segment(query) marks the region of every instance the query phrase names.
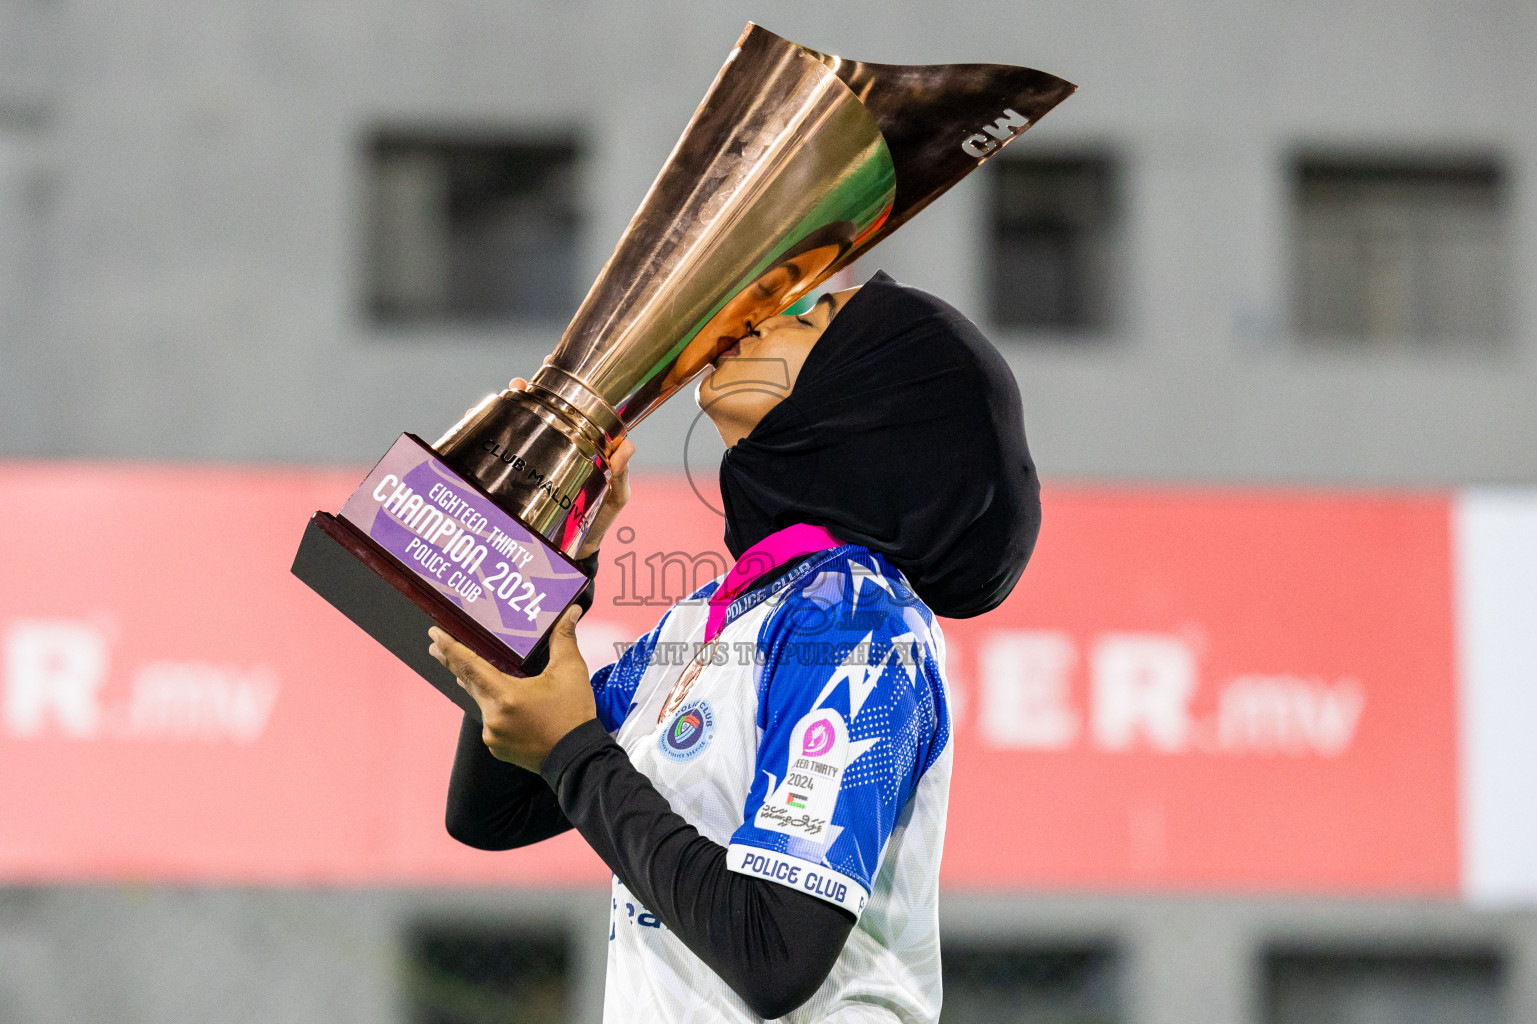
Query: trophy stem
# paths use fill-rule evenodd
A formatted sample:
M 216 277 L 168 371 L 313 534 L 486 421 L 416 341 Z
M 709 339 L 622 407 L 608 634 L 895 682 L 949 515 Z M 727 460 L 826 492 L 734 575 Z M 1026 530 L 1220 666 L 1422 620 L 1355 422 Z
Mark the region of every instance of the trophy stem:
M 530 390 L 581 428 L 587 429 L 592 435 L 590 439 L 603 450 L 611 454 L 628 430 L 619 412 L 577 376 L 547 361 L 528 383 Z
M 482 488 L 503 510 L 516 517 L 570 557 L 580 548 L 608 486 L 608 459 L 623 431 L 613 438 L 573 402 L 574 388 L 555 393 L 545 386 L 533 388 L 527 391 L 507 391 L 488 399 L 472 410 L 433 446 L 444 463 Z

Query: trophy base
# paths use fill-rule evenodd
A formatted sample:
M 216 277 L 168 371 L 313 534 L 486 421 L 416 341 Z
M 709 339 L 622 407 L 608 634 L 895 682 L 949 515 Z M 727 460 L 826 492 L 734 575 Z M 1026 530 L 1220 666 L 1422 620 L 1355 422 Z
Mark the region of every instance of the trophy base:
M 291 569 L 294 575 L 475 719 L 480 719 L 479 707 L 448 670 L 428 654 L 428 629 L 436 623 L 502 672 L 520 676 L 529 674 L 523 667 L 527 662 L 543 663 L 545 646 L 542 642 L 523 660 L 447 599 L 420 582 L 414 573 L 398 564 L 394 558 L 347 521 L 319 511 L 310 519 Z

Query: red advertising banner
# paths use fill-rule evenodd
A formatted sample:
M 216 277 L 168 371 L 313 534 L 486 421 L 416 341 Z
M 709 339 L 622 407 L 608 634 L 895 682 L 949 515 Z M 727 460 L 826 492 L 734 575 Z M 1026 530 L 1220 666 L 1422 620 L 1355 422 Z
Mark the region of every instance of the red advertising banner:
M 1446 500 L 1266 494 L 1057 490 L 1048 495 L 1038 552 L 1009 603 L 989 616 L 948 626 L 952 671 L 968 700 L 959 740 L 945 867 L 949 880 L 970 885 L 1027 885 L 1053 888 L 1455 893 L 1458 887 L 1457 726 L 1448 509 Z
M 1050 489 L 1040 547 L 1018 590 L 1004 607 L 979 619 L 944 624 L 959 725 L 944 875 L 951 886 L 1063 889 L 1453 893 L 1457 890 L 1456 718 L 1447 498 Z M 11 542 L 0 583 L 0 871 L 4 880 L 157 880 L 259 883 L 602 883 L 606 871 L 574 834 L 519 852 L 487 854 L 457 846 L 441 827 L 458 710 L 287 573 L 307 515 L 341 506 L 362 473 L 14 464 L 0 468 L 0 497 Z M 605 548 L 598 602 L 579 630 L 592 667 L 650 626 L 674 599 L 725 569 L 718 518 L 681 477 L 648 477 Z

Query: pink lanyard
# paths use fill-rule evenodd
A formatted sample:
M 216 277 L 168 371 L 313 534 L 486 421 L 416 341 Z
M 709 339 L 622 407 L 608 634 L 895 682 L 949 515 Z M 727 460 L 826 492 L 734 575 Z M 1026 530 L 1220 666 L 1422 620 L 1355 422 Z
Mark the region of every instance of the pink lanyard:
M 728 621 L 728 613 L 733 602 L 756 580 L 768 572 L 798 557 L 840 547 L 844 543 L 833 537 L 824 527 L 805 524 L 796 524 L 777 531 L 750 547 L 736 562 L 710 600 L 704 643 L 710 643 L 718 636 Z

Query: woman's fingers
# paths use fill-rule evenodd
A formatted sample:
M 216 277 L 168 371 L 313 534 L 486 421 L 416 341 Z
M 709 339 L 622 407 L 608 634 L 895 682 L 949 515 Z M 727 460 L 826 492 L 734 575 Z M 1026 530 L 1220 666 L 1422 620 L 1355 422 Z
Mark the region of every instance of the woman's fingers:
M 519 377 L 515 377 L 509 382 L 508 389 L 512 391 L 521 391 L 526 390 L 528 383 L 526 379 Z
M 429 629 L 429 636 L 433 642 L 428 651 L 451 671 L 465 689 L 478 696 L 484 688 L 487 671 L 496 670 L 467 647 L 456 640 L 439 627 L 434 626 Z
M 635 445 L 626 438 L 616 451 L 611 462 L 610 488 L 599 514 L 606 514 L 606 521 L 610 522 L 628 503 L 630 495 L 628 472 L 631 459 L 635 452 Z
M 438 645 L 435 640 L 429 646 L 428 651 L 429 655 L 446 667 L 448 667 L 447 657 L 443 650 Z M 456 682 L 463 688 L 468 689 L 463 680 L 458 678 L 456 674 Z
M 628 474 L 630 461 L 635 452 L 635 444 L 626 438 L 615 450 L 609 462 L 609 488 L 593 519 L 593 524 L 576 556 L 583 559 L 597 551 L 608 528 L 630 499 L 630 490 Z
M 630 459 L 635 454 L 635 445 L 629 439 L 625 439 L 616 451 L 610 463 L 611 475 L 618 476 L 628 471 Z
M 550 665 L 553 667 L 571 660 L 583 666 L 582 670 L 585 675 L 585 663 L 581 656 L 574 628 L 583 614 L 580 607 L 573 605 L 559 618 L 550 635 Z
M 582 612 L 577 607 L 566 609 L 550 634 L 550 663 L 540 675 L 524 679 L 505 675 L 436 625 L 429 630 L 432 655 L 451 670 L 480 707 L 483 741 L 494 757 L 536 771 L 555 744 L 572 730 L 597 715 L 589 674 L 577 646 L 574 627 Z

